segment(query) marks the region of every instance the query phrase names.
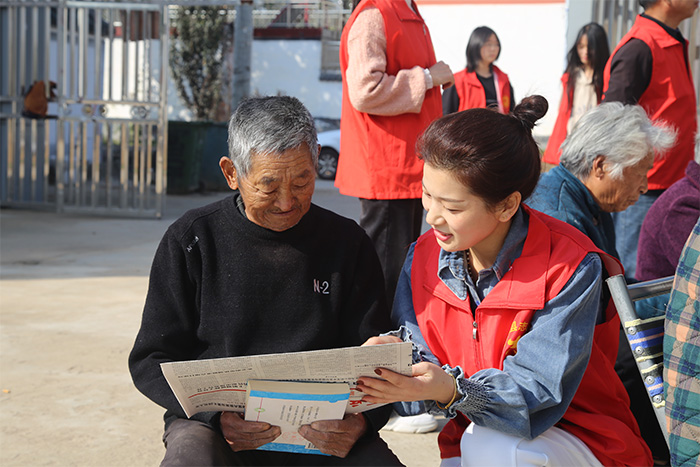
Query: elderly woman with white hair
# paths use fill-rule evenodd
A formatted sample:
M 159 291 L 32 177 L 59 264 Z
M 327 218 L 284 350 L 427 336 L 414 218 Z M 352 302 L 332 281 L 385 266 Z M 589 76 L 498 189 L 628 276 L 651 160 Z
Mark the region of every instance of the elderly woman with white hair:
M 611 213 L 625 210 L 636 202 L 641 194 L 647 191 L 647 172 L 651 169 L 656 158 L 662 157 L 675 141 L 675 132 L 661 123 L 651 122 L 642 107 L 609 102 L 592 109 L 582 116 L 563 144 L 560 165 L 541 176 L 537 188 L 526 203 L 531 207 L 573 225 L 591 238 L 595 245 L 607 253 L 618 258 L 614 227 Z M 668 459 L 668 450 L 625 336 L 621 330 L 619 348 L 615 368 L 630 398 L 630 408 L 638 423 L 642 436 L 656 458 Z
M 642 107 L 612 102 L 603 104 L 592 109 L 581 118 L 563 144 L 560 165 L 542 175 L 536 189 L 527 202 L 530 207 L 575 226 L 592 239 L 595 245 L 607 253 L 619 258 L 615 246 L 615 233 L 611 213 L 622 211 L 635 203 L 641 194 L 647 191 L 647 172 L 651 169 L 655 159 L 662 156 L 675 143 L 675 133 L 661 124 L 651 122 Z

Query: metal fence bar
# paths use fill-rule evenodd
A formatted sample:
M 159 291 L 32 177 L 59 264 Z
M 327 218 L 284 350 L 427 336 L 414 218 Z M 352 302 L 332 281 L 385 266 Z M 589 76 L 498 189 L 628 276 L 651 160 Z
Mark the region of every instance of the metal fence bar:
M 32 119 L 30 122 L 30 139 L 29 144 L 30 154 L 29 158 L 30 162 L 29 173 L 29 185 L 27 194 L 30 200 L 34 201 L 37 197 L 37 156 L 38 148 L 37 148 L 38 132 L 37 119 Z
M 69 31 L 69 40 L 67 49 L 69 53 L 69 76 L 68 80 L 69 84 L 69 91 L 65 96 L 70 99 L 75 99 L 76 95 L 75 58 L 76 28 L 76 9 L 68 9 L 69 19 L 68 23 Z
M 114 138 L 113 126 L 117 123 L 110 122 L 106 122 L 107 130 L 107 148 L 105 164 L 106 162 L 106 170 L 105 181 L 106 191 L 105 198 L 106 196 L 105 204 L 107 208 L 112 208 L 112 178 L 113 156 L 113 136 Z
M 119 100 L 124 100 L 128 99 L 128 91 L 127 91 L 129 71 L 128 48 L 130 33 L 130 16 L 128 10 L 121 15 L 124 20 L 122 24 L 122 37 L 121 44 L 122 46 L 121 63 L 122 72 L 121 77 L 121 92 Z
M 167 125 L 158 125 L 157 130 L 156 167 L 155 194 L 156 209 L 162 212 L 165 206 L 165 195 L 167 187 L 167 153 L 168 147 L 167 143 L 168 135 L 168 130 Z M 170 24 L 169 15 L 163 10 L 160 15 L 161 19 L 160 28 L 161 65 L 159 70 L 160 76 L 160 96 L 159 101 L 162 103 L 167 102 L 168 59 L 169 43 L 169 34 Z M 161 105 L 159 112 L 161 121 L 167 121 L 167 109 L 165 105 Z
M 12 195 L 14 199 L 21 198 L 25 183 L 26 132 L 26 123 L 22 118 L 19 122 L 18 137 L 19 143 L 17 165 L 16 163 L 15 185 Z M 27 80 L 26 67 L 27 69 L 27 61 L 26 57 L 27 53 L 27 40 L 26 35 L 21 34 L 19 38 L 18 50 L 17 83 L 18 87 L 23 85 Z M 19 7 L 19 16 L 18 20 L 20 25 L 26 24 L 26 6 Z M 15 91 L 15 96 L 21 96 L 27 90 L 23 88 Z
M 103 215 L 108 214 L 141 217 L 161 217 L 165 199 L 165 144 L 167 136 L 167 84 L 169 16 L 168 2 L 149 0 L 137 2 L 56 0 L 0 0 L 0 41 L 2 66 L 11 71 L 0 82 L 0 129 L 2 133 L 2 146 L 0 204 L 26 208 L 53 203 L 56 210 Z M 30 119 L 20 115 L 25 92 L 32 82 L 42 80 L 49 97 L 51 80 L 58 84 L 56 104 L 50 104 L 50 113 L 57 109 L 57 118 Z
M 48 123 L 44 122 L 44 138 L 43 169 L 43 187 L 42 191 L 43 195 L 42 202 L 46 204 L 50 202 L 50 192 L 49 188 L 50 176 L 50 141 L 54 140 L 51 136 L 51 127 Z
M 42 182 L 42 197 L 41 202 L 45 204 L 50 202 L 50 160 L 51 156 L 50 152 L 51 142 L 51 124 L 47 121 L 43 121 L 44 132 L 43 143 L 43 159 Z M 40 49 L 50 51 L 51 49 L 51 9 L 44 7 L 42 30 L 43 30 L 43 40 L 40 45 Z M 47 98 L 51 95 L 50 81 L 51 82 L 49 71 L 51 67 L 50 53 L 43 53 L 43 64 L 45 89 Z
M 34 44 L 38 43 L 38 7 L 31 7 L 30 11 L 31 17 L 31 43 Z M 30 81 L 33 82 L 38 79 L 38 56 L 34 53 L 31 58 L 31 76 Z
M 6 148 L 7 158 L 5 169 L 7 173 L 4 184 L 3 197 L 7 199 L 12 199 L 13 181 L 14 175 L 16 132 L 16 120 L 12 118 L 7 121 L 7 144 Z M 10 8 L 7 10 L 6 21 L 3 25 L 6 30 L 5 43 L 8 43 L 8 54 L 7 58 L 8 70 L 16 70 L 16 64 L 15 46 L 16 38 L 15 34 L 16 16 L 16 8 Z M 9 100 L 10 115 L 16 115 L 16 102 L 12 98 L 15 94 L 16 81 L 14 72 L 9 72 L 7 80 L 7 92 Z
M 114 9 L 109 11 L 108 34 L 109 54 L 109 58 L 105 64 L 105 75 L 107 79 L 107 84 L 106 82 L 107 90 L 107 99 L 112 101 L 113 97 L 113 81 L 112 83 L 113 73 L 112 64 L 114 60 L 114 19 L 115 13 Z
M 67 36 L 66 24 L 67 18 L 67 12 L 64 4 L 59 4 L 57 11 L 57 49 L 58 53 L 57 66 L 57 77 L 58 97 L 58 120 L 56 126 L 56 150 L 55 173 L 56 195 L 56 209 L 60 212 L 64 206 L 65 186 L 64 178 L 65 160 L 65 122 L 60 118 L 63 114 L 63 109 L 64 97 L 67 93 L 66 66 L 66 52 L 69 48 L 66 46 Z

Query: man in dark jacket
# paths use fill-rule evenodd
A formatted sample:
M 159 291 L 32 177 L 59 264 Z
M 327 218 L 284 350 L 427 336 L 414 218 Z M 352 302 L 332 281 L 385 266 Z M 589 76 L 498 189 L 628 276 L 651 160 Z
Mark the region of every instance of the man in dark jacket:
M 236 110 L 229 123 L 229 157 L 221 157 L 220 167 L 234 195 L 214 203 L 188 212 L 168 228 L 155 254 L 141 327 L 128 362 L 136 388 L 165 409 L 165 465 L 401 465 L 377 433 L 389 417 L 390 406 L 332 421 L 319 421 L 300 427 L 300 434 L 328 456 L 255 450 L 280 436 L 280 428 L 266 423 L 245 421 L 235 412 L 203 412 L 187 418 L 161 373 L 160 364 L 166 362 L 324 349 L 360 345 L 369 337 L 388 330 L 390 326 L 380 263 L 369 238 L 356 223 L 310 203 L 314 190 L 318 148 L 313 118 L 298 100 L 287 96 L 247 99 Z

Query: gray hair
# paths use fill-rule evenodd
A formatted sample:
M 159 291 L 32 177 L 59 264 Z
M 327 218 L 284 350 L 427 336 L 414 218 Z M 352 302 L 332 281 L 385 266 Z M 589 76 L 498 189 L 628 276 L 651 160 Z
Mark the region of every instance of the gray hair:
M 604 156 L 610 168 L 609 175 L 615 179 L 621 178 L 624 169 L 637 164 L 653 151 L 655 160 L 663 156 L 665 152 L 673 146 L 676 138 L 675 131 L 661 123 L 652 123 L 641 106 L 633 105 L 624 105 L 618 102 L 601 103 L 587 112 L 581 117 L 563 143 L 560 164 L 581 180 L 587 179 L 596 156 Z
M 269 96 L 244 99 L 239 105 L 229 121 L 228 132 L 228 143 L 229 155 L 239 176 L 243 177 L 247 176 L 251 169 L 253 156 L 260 154 L 280 154 L 288 150 L 298 148 L 305 143 L 309 148 L 314 166 L 318 163 L 318 147 L 317 134 L 313 118 L 304 105 L 296 98 L 288 96 Z

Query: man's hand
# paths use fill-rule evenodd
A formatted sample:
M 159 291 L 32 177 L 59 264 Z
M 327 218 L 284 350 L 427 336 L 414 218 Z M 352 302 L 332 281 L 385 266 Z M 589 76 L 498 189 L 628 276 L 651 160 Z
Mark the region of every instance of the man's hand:
M 330 420 L 316 421 L 308 425 L 304 425 L 300 427 L 299 432 L 303 437 L 315 445 L 321 452 L 335 456 L 345 458 L 356 442 L 367 430 L 367 422 L 364 416 L 359 414 L 346 414 L 343 420 Z
M 259 422 L 245 421 L 238 413 L 230 412 L 222 412 L 220 419 L 220 426 L 224 437 L 233 451 L 253 450 L 276 439 L 281 433 L 281 429 L 264 422 Z
M 437 87 L 438 86 L 442 85 L 444 90 L 454 84 L 454 76 L 449 66 L 442 61 L 440 61 L 435 64 L 429 68 L 429 71 L 433 80 L 433 86 Z

